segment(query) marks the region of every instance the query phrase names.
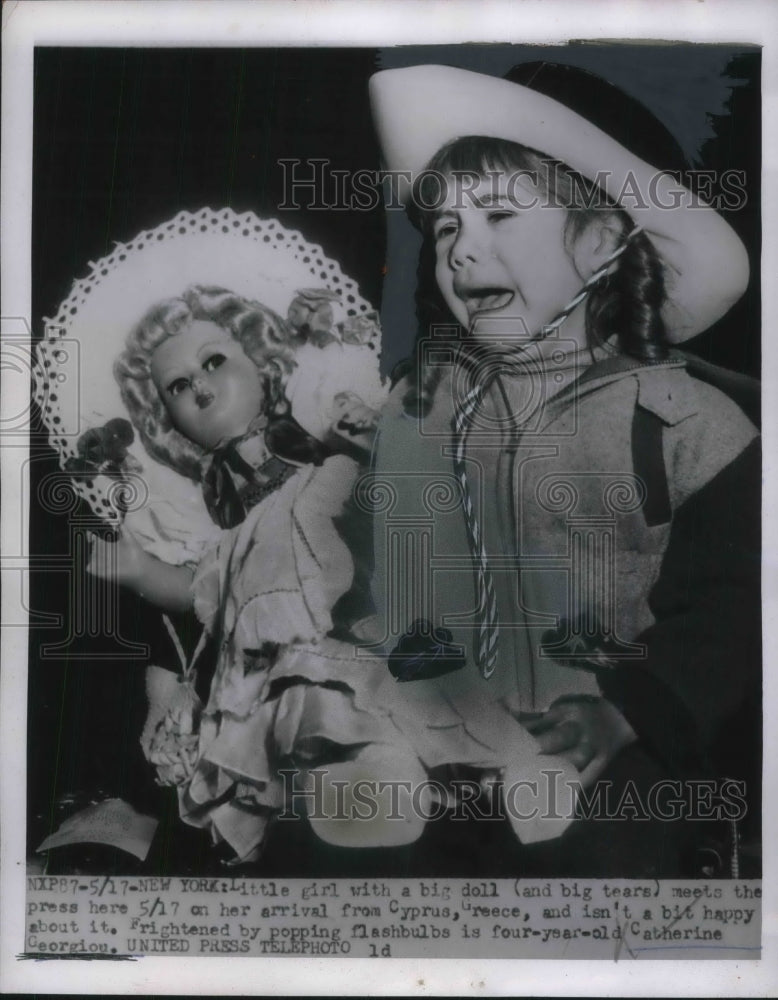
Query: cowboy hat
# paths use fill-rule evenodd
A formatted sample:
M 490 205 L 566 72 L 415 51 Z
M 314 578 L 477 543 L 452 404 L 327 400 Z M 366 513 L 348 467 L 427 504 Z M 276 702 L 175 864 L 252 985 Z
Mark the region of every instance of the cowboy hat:
M 744 292 L 748 279 L 748 258 L 740 239 L 720 215 L 670 177 L 639 158 L 580 115 L 554 99 L 512 81 L 442 65 L 423 65 L 377 73 L 370 80 L 371 104 L 385 166 L 392 175 L 397 194 L 407 207 L 412 196 L 414 183 L 436 152 L 446 143 L 463 136 L 485 136 L 517 142 L 560 160 L 590 179 L 595 178 L 650 236 L 665 264 L 668 304 L 664 313 L 670 341 L 678 343 L 690 338 L 718 320 Z

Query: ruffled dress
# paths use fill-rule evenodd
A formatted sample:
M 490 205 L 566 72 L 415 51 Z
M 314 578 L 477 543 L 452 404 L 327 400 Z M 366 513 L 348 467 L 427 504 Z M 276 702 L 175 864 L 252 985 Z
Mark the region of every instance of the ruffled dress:
M 384 661 L 360 655 L 354 645 L 331 637 L 333 605 L 351 586 L 354 570 L 352 557 L 335 526 L 349 497 L 359 469 L 351 459 L 335 454 L 319 466 L 309 465 L 294 470 L 246 514 L 245 521 L 227 531 L 203 554 L 192 584 L 195 613 L 219 648 L 207 703 L 199 712 L 197 748 L 178 787 L 181 816 L 187 823 L 209 829 L 215 842 L 226 841 L 239 862 L 258 858 L 270 824 L 289 806 L 290 791 L 305 788 L 312 770 L 325 767 L 327 778 L 406 776 L 421 769 L 411 752 L 397 747 L 397 731 L 387 716 L 372 709 L 373 694 L 387 671 Z M 364 824 L 350 825 L 345 816 L 330 822 L 321 802 L 331 786 L 313 783 L 317 791 L 314 830 L 327 841 L 365 846 L 415 838 L 419 832 L 396 822 L 388 834 Z

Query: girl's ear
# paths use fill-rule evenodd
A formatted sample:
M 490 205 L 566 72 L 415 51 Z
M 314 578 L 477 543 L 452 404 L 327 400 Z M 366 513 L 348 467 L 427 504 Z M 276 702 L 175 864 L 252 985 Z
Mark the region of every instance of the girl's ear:
M 598 216 L 591 220 L 576 238 L 572 248 L 573 264 L 584 282 L 589 279 L 605 262 L 623 240 L 622 228 L 617 220 L 604 212 L 602 217 Z

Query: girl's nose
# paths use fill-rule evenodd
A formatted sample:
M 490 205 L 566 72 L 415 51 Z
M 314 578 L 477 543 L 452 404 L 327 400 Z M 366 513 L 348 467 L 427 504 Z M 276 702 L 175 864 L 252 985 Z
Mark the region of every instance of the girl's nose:
M 458 270 L 468 264 L 477 262 L 486 252 L 482 239 L 473 227 L 461 226 L 451 247 L 449 255 L 449 262 L 452 269 Z

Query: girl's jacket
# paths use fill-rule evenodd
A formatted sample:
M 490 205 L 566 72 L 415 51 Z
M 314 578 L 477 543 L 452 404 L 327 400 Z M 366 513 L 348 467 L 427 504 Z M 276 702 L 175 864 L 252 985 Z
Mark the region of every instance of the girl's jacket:
M 533 740 L 515 721 L 517 711 L 540 711 L 565 694 L 603 695 L 619 707 L 641 739 L 672 774 L 698 773 L 707 752 L 750 691 L 758 690 L 760 655 L 759 455 L 756 429 L 729 396 L 691 374 L 682 355 L 654 364 L 616 356 L 578 370 L 561 361 L 494 377 L 467 436 L 468 487 L 484 539 L 498 599 L 499 653 L 495 672 L 487 681 L 479 675 L 472 652 L 477 623 L 473 564 L 464 523 L 462 494 L 453 469 L 452 417 L 464 381 L 453 363 L 439 384 L 427 417 L 407 417 L 401 403 L 408 385 L 400 382 L 389 401 L 377 448 L 375 471 L 361 493 L 371 500 L 376 525 L 374 590 L 382 647 L 395 659 L 422 632 L 433 669 L 388 678 L 382 689 L 388 710 L 429 767 L 457 763 L 502 766 L 519 743 L 530 760 Z

